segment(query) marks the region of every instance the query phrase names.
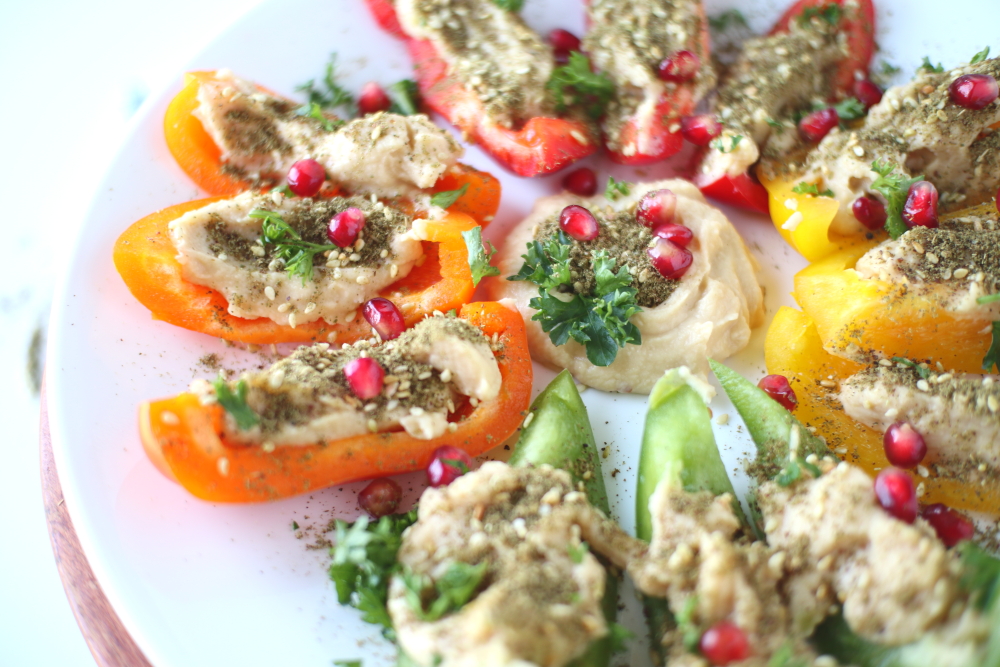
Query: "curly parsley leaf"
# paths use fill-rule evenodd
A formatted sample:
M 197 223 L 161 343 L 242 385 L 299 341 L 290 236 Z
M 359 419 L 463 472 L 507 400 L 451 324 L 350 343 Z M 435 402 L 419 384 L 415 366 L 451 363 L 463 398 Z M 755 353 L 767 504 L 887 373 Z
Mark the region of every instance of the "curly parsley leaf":
M 612 202 L 616 201 L 619 197 L 629 195 L 631 190 L 632 184 L 625 181 L 617 181 L 612 177 L 610 177 L 604 193 L 607 200 Z
M 985 60 L 988 58 L 990 52 L 990 48 L 988 45 L 986 48 L 979 52 L 975 54 L 971 60 L 970 59 L 970 64 L 976 64 Z
M 636 634 L 616 622 L 612 622 L 608 627 L 611 644 L 611 654 L 623 652 L 626 648 L 626 642 L 631 639 L 635 638 Z
M 500 275 L 499 269 L 491 265 L 491 260 L 497 251 L 493 245 L 489 244 L 490 250 L 487 252 L 484 246 L 481 227 L 477 226 L 472 229 L 461 233 L 467 248 L 468 261 L 474 285 L 478 285 L 483 277 Z
M 829 189 L 820 192 L 816 183 L 799 182 L 792 190 L 793 193 L 817 196 L 830 197 L 834 197 L 833 191 Z
M 930 60 L 928 56 L 924 56 L 922 63 L 918 68 L 918 70 L 924 70 L 928 72 L 935 73 L 943 73 L 944 69 L 941 64 L 933 65 Z
M 968 541 L 963 543 L 958 547 L 964 572 L 961 581 L 962 588 L 969 594 L 974 596 L 974 605 L 982 611 L 990 611 L 1000 598 L 1000 560 L 992 556 L 973 542 Z
M 712 30 L 720 32 L 724 32 L 731 27 L 739 27 L 743 28 L 748 27 L 748 23 L 744 15 L 738 9 L 729 9 L 715 16 L 708 18 L 709 25 Z
M 320 105 L 315 102 L 310 102 L 294 110 L 297 115 L 311 118 L 318 121 L 324 130 L 330 132 L 335 130 L 345 124 L 343 120 L 329 118 L 324 113 Z
M 907 231 L 908 227 L 902 217 L 902 212 L 911 186 L 915 183 L 924 179 L 922 175 L 912 178 L 906 178 L 905 175 L 895 173 L 895 166 L 891 164 L 886 164 L 877 160 L 872 163 L 872 170 L 880 175 L 872 184 L 871 188 L 884 196 L 887 202 L 887 217 L 885 228 L 893 239 L 897 239 Z
M 557 111 L 564 112 L 571 107 L 583 109 L 588 116 L 596 119 L 603 115 L 607 105 L 615 94 L 615 85 L 604 73 L 592 73 L 588 57 L 577 51 L 570 53 L 568 63 L 554 69 L 545 87 L 555 101 Z
M 815 18 L 822 19 L 832 26 L 837 26 L 843 15 L 843 11 L 839 5 L 835 3 L 830 3 L 822 7 L 807 7 L 799 17 L 799 21 L 800 25 L 807 25 Z
M 346 108 L 349 114 L 353 114 L 355 103 L 354 96 L 336 81 L 336 65 L 337 53 L 332 53 L 327 63 L 322 81 L 324 90 L 317 86 L 313 78 L 296 88 L 297 91 L 306 93 L 309 106 L 315 104 L 321 108 Z
M 840 122 L 847 122 L 859 119 L 865 117 L 867 111 L 863 103 L 854 97 L 850 97 L 843 100 L 833 106 L 838 115 Z
M 242 379 L 237 382 L 235 393 L 231 388 L 221 373 L 213 382 L 217 402 L 234 418 L 239 430 L 249 430 L 259 423 L 259 417 L 249 405 L 246 400 L 248 389 L 247 381 Z
M 362 619 L 367 622 L 383 626 L 383 635 L 392 640 L 394 636 L 392 625 L 386 606 L 390 578 L 399 568 L 396 558 L 401 544 L 401 537 L 404 530 L 416 521 L 416 509 L 407 513 L 384 516 L 374 523 L 364 516 L 352 524 L 341 521 L 336 522 L 336 543 L 331 549 L 332 560 L 328 573 L 334 583 L 340 604 L 349 604 L 362 612 Z
M 897 363 L 908 367 L 914 370 L 921 378 L 925 380 L 929 379 L 931 372 L 929 368 L 906 358 L 898 357 L 893 357 L 892 360 Z
M 767 118 L 766 121 L 768 125 L 776 130 L 780 135 L 785 129 L 784 124 L 772 118 Z
M 408 116 L 420 113 L 420 98 L 418 86 L 414 80 L 405 79 L 397 82 L 389 86 L 386 91 L 392 103 L 389 112 Z
M 438 192 L 433 195 L 430 200 L 432 205 L 442 208 L 447 208 L 454 204 L 459 198 L 467 192 L 469 184 L 465 183 L 462 187 L 456 190 L 444 191 Z
M 504 10 L 512 12 L 520 12 L 524 4 L 524 0 L 492 0 L 499 7 Z
M 586 542 L 582 542 L 578 547 L 570 542 L 567 546 L 568 555 L 574 564 L 581 564 L 583 561 L 585 556 L 589 551 L 589 546 Z
M 984 358 L 983 365 L 983 369 L 990 372 L 995 365 L 1000 372 L 1000 321 L 996 321 L 992 323 L 992 340 L 990 348 Z
M 473 598 L 477 592 L 486 572 L 487 562 L 474 565 L 459 561 L 452 563 L 441 577 L 433 583 L 428 576 L 419 574 L 405 568 L 401 576 L 406 589 L 405 597 L 412 610 L 424 621 L 435 621 L 452 612 L 459 610 Z M 425 603 L 430 597 L 430 604 Z
M 744 137 L 741 135 L 737 135 L 730 137 L 723 136 L 713 140 L 710 145 L 713 148 L 725 154 L 733 152 L 742 140 Z M 730 138 L 730 144 L 726 148 L 725 139 Z
M 537 285 L 543 290 L 555 289 L 561 285 L 572 283 L 571 274 L 569 265 L 570 237 L 560 230 L 555 237 L 548 239 L 544 245 L 537 241 L 530 242 L 527 246 L 527 253 L 521 257 L 524 261 L 518 274 L 508 277 L 512 281 L 528 281 Z
M 338 246 L 331 244 L 319 244 L 303 241 L 298 233 L 277 213 L 263 209 L 255 209 L 249 213 L 249 217 L 262 219 L 261 241 L 266 248 L 269 244 L 274 246 L 274 257 L 284 263 L 286 272 L 293 276 L 300 276 L 304 284 L 313 277 L 314 255 L 330 250 L 341 250 Z

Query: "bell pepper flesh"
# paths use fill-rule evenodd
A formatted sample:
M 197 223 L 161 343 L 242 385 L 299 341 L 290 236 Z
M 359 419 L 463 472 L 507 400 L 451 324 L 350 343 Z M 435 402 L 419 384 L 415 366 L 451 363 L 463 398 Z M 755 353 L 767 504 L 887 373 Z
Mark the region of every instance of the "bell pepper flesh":
M 769 212 L 767 191 L 748 174 L 744 173 L 737 176 L 722 175 L 716 178 L 706 175 L 699 174 L 695 176 L 694 181 L 704 195 L 727 204 L 766 214 Z
M 941 362 L 947 369 L 981 374 L 983 359 L 990 346 L 989 321 L 972 317 L 962 317 L 944 308 L 934 294 L 920 294 L 904 285 L 893 284 L 876 279 L 864 279 L 853 269 L 859 258 L 876 244 L 870 242 L 839 251 L 805 268 L 795 276 L 795 298 L 804 311 L 814 320 L 825 350 L 842 354 L 853 344 L 865 351 L 876 351 L 888 358 L 896 357 Z
M 252 188 L 253 183 L 226 172 L 221 157 L 221 152 L 198 118 L 191 113 L 199 106 L 197 96 L 201 82 L 214 77 L 214 71 L 188 72 L 181 90 L 168 105 L 164 120 L 165 139 L 169 150 L 180 167 L 201 189 L 212 196 L 231 196 Z M 447 210 L 469 214 L 485 227 L 495 214 L 499 206 L 501 185 L 494 176 L 459 163 L 440 178 L 430 191 L 439 192 L 459 189 L 467 183 L 470 187 Z M 265 93 L 274 94 L 258 86 Z
M 340 483 L 425 469 L 435 449 L 446 444 L 460 447 L 473 457 L 495 447 L 516 432 L 531 396 L 532 370 L 523 321 L 519 313 L 497 302 L 482 302 L 463 305 L 459 316 L 482 330 L 489 338 L 497 333 L 501 351 L 496 353 L 503 383 L 497 398 L 482 402 L 457 423 L 457 429 L 435 439 L 419 440 L 402 431 L 365 434 L 309 446 L 279 447 L 268 453 L 260 447 L 239 445 L 226 439 L 223 427 L 224 411 L 218 404 L 203 406 L 194 394 L 184 392 L 176 397 L 148 402 L 140 407 L 140 435 L 153 463 L 166 466 L 168 475 L 193 495 L 206 501 L 238 503 L 263 502 L 296 495 Z M 173 414 L 164 421 L 166 412 Z
M 153 318 L 191 330 L 232 341 L 256 344 L 326 341 L 335 333 L 334 342 L 351 342 L 370 335 L 370 328 L 359 314 L 350 322 L 332 324 L 319 320 L 293 327 L 278 324 L 267 318 L 245 319 L 230 315 L 226 299 L 213 289 L 185 281 L 168 230 L 169 223 L 187 212 L 204 206 L 221 198 L 210 198 L 172 206 L 152 214 L 131 225 L 117 240 L 114 249 L 115 266 L 133 295 L 152 312 Z M 383 290 L 382 295 L 392 300 L 402 311 L 408 327 L 436 310 L 443 312 L 458 308 L 470 300 L 475 288 L 468 263 L 467 247 L 461 233 L 476 227 L 475 222 L 465 214 L 449 212 L 445 218 L 426 222 L 425 261 L 406 276 Z
M 821 381 L 831 379 L 839 383 L 863 369 L 862 365 L 833 355 L 825 350 L 815 325 L 809 315 L 788 307 L 782 307 L 777 313 L 767 333 L 765 344 L 765 360 L 768 373 L 783 375 L 788 378 L 799 399 L 795 414 L 804 424 L 814 427 L 841 458 L 860 467 L 874 477 L 878 471 L 890 465 L 885 457 L 881 432 L 855 421 L 845 413 L 835 394 L 819 385 Z M 925 494 L 920 500 L 924 503 L 944 503 L 950 507 L 977 511 L 994 512 L 1000 505 L 1000 484 L 972 487 L 933 474 L 927 478 L 914 478 L 915 483 L 924 483 Z

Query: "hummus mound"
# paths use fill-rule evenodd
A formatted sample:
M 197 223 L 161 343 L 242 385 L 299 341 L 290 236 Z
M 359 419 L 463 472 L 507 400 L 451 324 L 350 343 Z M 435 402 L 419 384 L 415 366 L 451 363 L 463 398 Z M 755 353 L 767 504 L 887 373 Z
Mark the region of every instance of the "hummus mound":
M 756 278 L 757 266 L 734 227 L 719 210 L 709 205 L 694 185 L 681 179 L 634 185 L 631 193 L 610 205 L 602 195 L 584 199 L 567 193 L 539 199 L 533 210 L 510 234 L 498 257 L 501 278 L 491 283 L 492 298 L 512 298 L 525 319 L 532 358 L 553 367 L 569 369 L 578 382 L 606 391 L 648 393 L 665 370 L 684 365 L 706 375 L 708 357 L 723 359 L 745 348 L 752 328 L 763 322 L 763 295 Z M 539 292 L 535 283 L 505 280 L 520 270 L 527 244 L 533 240 L 535 227 L 556 216 L 566 205 L 581 204 L 601 216 L 607 207 L 612 214 L 633 209 L 645 193 L 661 189 L 671 189 L 677 196 L 676 220 L 691 228 L 695 236 L 688 249 L 693 253 L 693 262 L 670 296 L 658 306 L 644 309 L 630 320 L 640 329 L 642 345 L 627 345 L 618 351 L 615 361 L 607 367 L 594 366 L 587 358 L 584 346 L 570 339 L 564 346 L 555 346 L 537 321 L 530 320 L 536 311 L 527 305 Z M 656 271 L 650 266 L 633 267 L 632 276 L 639 276 L 643 270 Z

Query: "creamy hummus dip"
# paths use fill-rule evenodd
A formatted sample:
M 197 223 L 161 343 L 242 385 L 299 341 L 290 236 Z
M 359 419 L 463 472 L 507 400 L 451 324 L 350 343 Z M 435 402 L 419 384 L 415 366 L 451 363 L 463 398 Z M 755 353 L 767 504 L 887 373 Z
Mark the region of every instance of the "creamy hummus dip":
M 185 280 L 214 289 L 226 298 L 230 315 L 248 319 L 266 317 L 279 324 L 297 325 L 321 319 L 331 324 L 354 316 L 359 306 L 389 285 L 407 275 L 423 254 L 420 238 L 411 228 L 412 220 L 406 215 L 379 202 L 360 197 L 321 199 L 287 198 L 276 192 L 265 194 L 246 192 L 229 199 L 221 200 L 185 214 L 170 223 L 169 230 Z M 264 210 L 280 216 L 304 241 L 331 246 L 331 250 L 315 254 L 310 278 L 289 274 L 282 259 L 276 257 L 275 244 L 264 243 L 262 238 L 263 218 L 249 216 L 254 210 Z M 332 245 L 325 233 L 332 216 L 350 207 L 361 208 L 367 220 L 354 245 L 341 249 Z
M 283 180 L 289 168 L 298 160 L 311 157 L 322 165 L 331 179 L 355 194 L 375 194 L 381 197 L 414 196 L 433 185 L 461 157 L 463 150 L 449 133 L 436 126 L 424 115 L 404 116 L 380 112 L 342 123 L 332 116 L 322 119 L 301 114 L 299 106 L 287 100 L 260 92 L 253 83 L 237 78 L 227 70 L 217 70 L 213 79 L 201 83 L 197 97 L 199 105 L 192 113 L 199 119 L 220 150 L 225 167 L 250 180 L 273 181 Z
M 578 382 L 607 391 L 647 393 L 667 369 L 685 365 L 703 374 L 707 373 L 707 357 L 722 359 L 746 347 L 752 328 L 763 322 L 763 295 L 756 278 L 757 266 L 736 230 L 719 210 L 708 205 L 696 187 L 686 181 L 670 180 L 635 185 L 630 194 L 611 204 L 601 196 L 583 199 L 566 193 L 538 200 L 531 214 L 511 232 L 497 258 L 502 278 L 491 285 L 495 298 L 511 297 L 524 317 L 533 359 L 554 367 L 569 369 Z M 693 262 L 680 281 L 667 281 L 658 274 L 642 248 L 630 269 L 643 311 L 630 318 L 641 333 L 642 345 L 626 345 L 608 367 L 595 366 L 587 358 L 584 346 L 572 340 L 561 346 L 555 346 L 537 321 L 530 319 L 536 313 L 527 303 L 539 293 L 534 283 L 503 279 L 519 272 L 527 244 L 536 238 L 539 229 L 550 228 L 564 206 L 577 203 L 591 210 L 601 223 L 614 219 L 623 225 L 621 236 L 644 234 L 651 240 L 651 233 L 630 214 L 645 193 L 666 188 L 677 194 L 676 220 L 693 230 L 694 239 L 688 249 L 693 255 Z M 623 256 L 612 249 L 612 258 Z
M 325 343 L 304 346 L 264 371 L 243 374 L 248 387 L 246 401 L 261 422 L 249 430 L 240 430 L 227 412 L 225 422 L 227 434 L 231 439 L 265 447 L 310 445 L 372 432 L 402 429 L 417 439 L 432 439 L 447 433 L 451 426 L 447 418 L 465 396 L 481 401 L 493 400 L 500 393 L 501 375 L 488 339 L 475 326 L 454 317 L 437 316 L 426 319 L 387 343 L 364 340 L 337 350 Z M 343 372 L 346 363 L 364 356 L 376 359 L 385 371 L 383 391 L 374 398 L 361 402 L 352 392 Z M 206 402 L 216 401 L 214 388 L 204 380 L 195 380 L 190 389 Z

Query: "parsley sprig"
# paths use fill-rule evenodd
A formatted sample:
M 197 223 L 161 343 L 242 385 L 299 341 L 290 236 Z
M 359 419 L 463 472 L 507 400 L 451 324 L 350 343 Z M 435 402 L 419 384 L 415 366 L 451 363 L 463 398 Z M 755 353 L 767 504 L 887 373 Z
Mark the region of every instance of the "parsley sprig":
M 408 116 L 420 113 L 420 97 L 418 87 L 414 80 L 404 79 L 388 86 L 386 92 L 392 103 L 389 112 Z
M 524 4 L 524 0 L 493 0 L 494 3 L 502 9 L 512 12 L 520 12 Z
M 529 242 L 521 270 L 507 280 L 532 282 L 539 287 L 539 296 L 529 300 L 529 306 L 537 311 L 532 319 L 539 322 L 555 346 L 564 345 L 570 338 L 585 346 L 588 360 L 596 366 L 608 366 L 613 362 L 619 349 L 628 344 L 641 344 L 641 333 L 629 319 L 641 310 L 636 302 L 636 289 L 632 287 L 632 277 L 628 267 L 624 266 L 615 273 L 614 269 L 616 261 L 603 250 L 592 253 L 592 263 L 596 284 L 592 294 L 566 293 L 558 291 L 560 287 L 571 284 L 572 280 L 569 258 L 571 239 L 560 230 L 557 235 L 547 240 L 544 245 L 538 241 Z
M 607 200 L 612 202 L 617 201 L 618 197 L 630 195 L 632 184 L 625 181 L 617 181 L 612 177 L 610 176 L 604 193 Z
M 730 142 L 727 148 L 724 139 L 727 137 L 719 137 L 713 140 L 710 145 L 712 148 L 726 154 L 733 152 L 744 138 L 743 135 L 735 135 L 730 137 Z
M 867 110 L 864 105 L 856 97 L 849 97 L 832 106 L 837 112 L 839 121 L 843 122 L 847 122 L 859 119 L 865 117 Z
M 891 361 L 904 365 L 914 370 L 921 378 L 925 380 L 929 379 L 931 372 L 928 368 L 909 359 L 901 357 L 893 357 Z
M 944 68 L 940 63 L 936 65 L 932 64 L 928 56 L 924 56 L 922 63 L 918 68 L 918 70 L 924 70 L 931 73 L 944 73 Z
M 732 26 L 744 28 L 748 27 L 748 23 L 744 15 L 738 9 L 729 9 L 717 15 L 708 17 L 709 26 L 713 31 L 724 32 Z
M 482 228 L 477 226 L 470 230 L 461 233 L 466 244 L 469 264 L 474 285 L 478 285 L 483 277 L 499 275 L 500 271 L 490 263 L 493 256 L 497 251 L 491 242 L 489 252 L 486 251 L 482 237 Z
M 589 58 L 578 51 L 570 52 L 568 63 L 554 69 L 546 87 L 555 102 L 557 111 L 563 112 L 570 108 L 581 108 L 590 117 L 596 119 L 603 115 L 607 105 L 615 94 L 615 85 L 604 73 L 592 73 Z
M 924 179 L 922 175 L 912 178 L 908 178 L 904 175 L 895 173 L 895 165 L 883 163 L 877 160 L 872 163 L 872 170 L 879 174 L 879 178 L 873 182 L 871 188 L 884 196 L 887 202 L 887 217 L 885 228 L 893 239 L 897 239 L 907 231 L 908 227 L 902 217 L 902 212 L 911 186 L 915 183 Z
M 843 15 L 843 11 L 839 5 L 832 2 L 822 7 L 807 7 L 799 17 L 799 21 L 800 25 L 808 25 L 813 18 L 819 18 L 825 21 L 832 26 L 837 26 Z
M 975 54 L 971 60 L 970 59 L 970 64 L 976 64 L 985 60 L 988 58 L 990 51 L 990 47 L 988 46 L 981 51 Z
M 345 124 L 343 120 L 333 119 L 324 114 L 320 105 L 316 102 L 311 101 L 295 110 L 296 115 L 311 118 L 318 121 L 324 130 L 330 132 Z
M 432 581 L 428 576 L 419 574 L 404 568 L 401 577 L 406 589 L 405 597 L 412 610 L 424 621 L 435 621 L 452 612 L 459 610 L 475 596 L 486 573 L 487 565 L 485 561 L 475 565 L 459 561 L 452 562 L 443 575 L 436 581 Z
M 259 424 L 260 418 L 249 405 L 246 400 L 248 389 L 247 380 L 241 379 L 237 382 L 235 393 L 231 388 L 221 373 L 213 382 L 217 402 L 234 418 L 239 430 L 248 430 Z
M 316 85 L 314 78 L 295 88 L 299 91 L 307 94 L 307 106 L 311 108 L 314 103 L 321 109 L 330 109 L 339 108 L 346 109 L 348 115 L 353 115 L 355 104 L 354 96 L 336 81 L 336 64 L 337 54 L 332 52 L 325 68 L 325 74 L 321 81 L 322 88 Z M 310 115 L 310 111 L 308 110 L 304 115 Z
M 469 187 L 468 182 L 460 188 L 456 190 L 445 191 L 437 192 L 432 196 L 430 201 L 432 205 L 442 208 L 447 208 L 454 204 L 459 198 L 465 194 Z
M 978 609 L 988 613 L 1000 599 L 1000 560 L 992 556 L 972 541 L 967 541 L 958 546 L 964 571 L 961 581 L 962 588 L 973 597 L 973 602 Z
M 261 240 L 265 246 L 274 245 L 274 257 L 284 263 L 286 272 L 293 276 L 300 276 L 303 284 L 312 278 L 314 258 L 316 254 L 330 250 L 340 251 L 339 247 L 333 244 L 319 244 L 303 241 L 300 235 L 277 213 L 263 209 L 255 209 L 249 213 L 249 217 L 263 219 Z
M 815 196 L 830 197 L 834 197 L 833 191 L 829 189 L 819 191 L 818 185 L 814 183 L 801 182 L 792 188 L 792 192 L 798 194 L 805 194 Z
M 992 370 L 995 365 L 1000 372 L 1000 321 L 994 321 L 992 324 L 992 338 L 991 345 L 984 358 L 983 365 L 983 369 L 988 372 Z

